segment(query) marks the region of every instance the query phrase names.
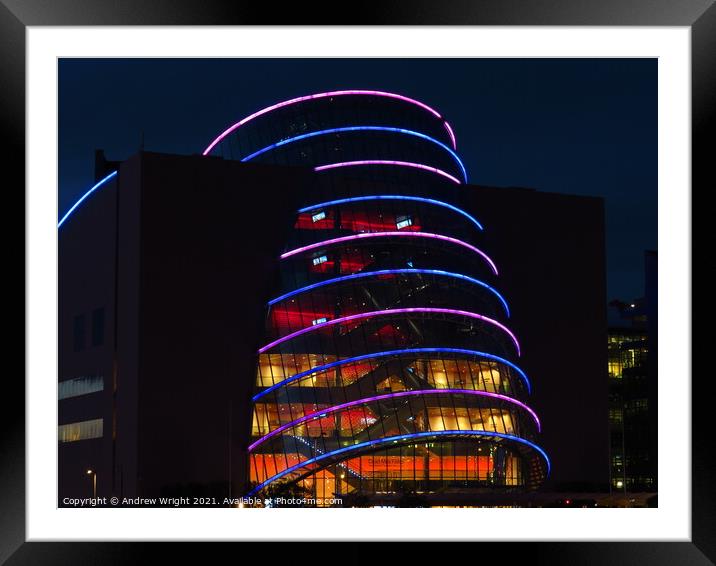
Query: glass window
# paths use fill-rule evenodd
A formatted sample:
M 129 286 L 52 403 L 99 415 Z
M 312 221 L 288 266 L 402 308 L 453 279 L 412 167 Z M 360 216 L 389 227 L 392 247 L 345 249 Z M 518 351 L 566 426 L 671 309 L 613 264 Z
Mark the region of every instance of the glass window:
M 413 224 L 412 220 L 410 216 L 397 216 L 396 221 L 396 228 L 399 230 L 406 227 L 410 226 Z
M 325 263 L 327 260 L 328 259 L 326 255 L 322 255 L 322 256 L 317 257 L 312 260 L 313 264 L 314 265 L 318 265 L 322 263 Z
M 58 391 L 58 396 L 59 400 L 75 397 L 104 390 L 104 380 L 102 376 L 89 376 L 66 380 L 59 382 Z
M 58 439 L 60 443 L 72 442 L 89 439 L 100 438 L 103 436 L 103 419 L 95 419 L 61 425 L 58 428 Z

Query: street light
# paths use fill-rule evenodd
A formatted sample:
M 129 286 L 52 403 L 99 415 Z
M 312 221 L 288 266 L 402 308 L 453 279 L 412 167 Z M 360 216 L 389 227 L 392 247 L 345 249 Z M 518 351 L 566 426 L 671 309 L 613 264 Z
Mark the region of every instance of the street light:
M 96 472 L 91 469 L 87 469 L 85 474 L 93 476 L 92 477 L 93 485 L 93 498 L 96 498 L 97 494 L 96 485 L 97 487 L 97 476 Z

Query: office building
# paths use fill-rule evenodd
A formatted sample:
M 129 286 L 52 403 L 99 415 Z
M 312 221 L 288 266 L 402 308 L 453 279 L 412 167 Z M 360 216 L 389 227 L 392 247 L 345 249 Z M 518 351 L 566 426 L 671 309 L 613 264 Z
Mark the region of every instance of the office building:
M 88 494 L 92 477 L 99 495 L 217 495 L 271 494 L 282 488 L 314 498 L 361 496 L 372 502 L 414 493 L 428 501 L 481 503 L 500 495 L 527 493 L 545 484 L 552 489 L 602 486 L 609 479 L 605 352 L 603 204 L 600 199 L 470 184 L 450 125 L 434 108 L 400 95 L 371 91 L 340 91 L 293 99 L 262 110 L 229 127 L 199 155 L 185 157 L 142 152 L 119 164 L 98 162 L 98 186 L 60 222 L 60 494 Z

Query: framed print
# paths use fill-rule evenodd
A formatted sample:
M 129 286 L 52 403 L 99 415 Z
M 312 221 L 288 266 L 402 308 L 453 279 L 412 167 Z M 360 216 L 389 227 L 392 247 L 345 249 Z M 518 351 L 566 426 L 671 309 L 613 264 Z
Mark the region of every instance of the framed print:
M 175 547 L 148 541 L 340 541 L 352 545 L 355 560 L 367 558 L 362 541 L 497 542 L 480 547 L 500 558 L 509 542 L 549 563 L 662 562 L 709 563 L 715 557 L 705 384 L 691 372 L 691 188 L 710 181 L 707 120 L 712 108 L 715 10 L 708 1 L 666 7 L 659 15 L 635 2 L 629 8 L 566 4 L 512 13 L 505 5 L 455 3 L 417 13 L 396 3 L 354 21 L 306 21 L 307 13 L 272 21 L 261 10 L 179 4 L 169 13 L 155 6 L 136 13 L 99 3 L 84 12 L 70 1 L 51 10 L 5 3 L 2 38 L 6 48 L 4 117 L 12 143 L 6 164 L 26 187 L 26 378 L 24 410 L 6 412 L 4 554 L 9 563 L 131 562 Z M 7 381 L 7 399 L 22 398 L 18 383 Z M 206 559 L 207 545 L 179 550 Z

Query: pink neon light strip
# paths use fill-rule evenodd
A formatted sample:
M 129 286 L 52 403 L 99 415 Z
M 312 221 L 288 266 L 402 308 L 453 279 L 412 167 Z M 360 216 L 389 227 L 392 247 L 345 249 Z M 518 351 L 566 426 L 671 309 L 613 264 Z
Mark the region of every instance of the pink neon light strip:
M 248 448 L 249 452 L 262 443 L 288 429 L 301 424 L 306 421 L 324 417 L 327 414 L 336 412 L 353 406 L 366 404 L 377 401 L 408 396 L 438 394 L 465 394 L 489 397 L 494 398 L 514 404 L 520 407 L 530 413 L 536 423 L 538 432 L 541 432 L 541 424 L 536 414 L 530 407 L 518 400 L 501 394 L 478 390 L 448 389 L 432 389 L 428 390 L 417 390 L 400 392 L 370 397 L 349 402 L 313 412 L 295 420 L 285 424 L 270 432 L 250 445 Z
M 431 313 L 450 314 L 464 316 L 480 320 L 486 322 L 495 326 L 507 333 L 515 344 L 517 355 L 520 356 L 520 345 L 515 335 L 505 326 L 499 322 L 483 315 L 466 311 L 453 309 L 432 307 L 415 307 L 409 308 L 390 309 L 360 313 L 334 319 L 307 327 L 284 336 L 266 345 L 259 349 L 260 354 L 282 343 L 307 333 L 326 327 L 344 323 L 355 320 L 377 316 L 412 313 Z
M 344 95 L 364 95 L 381 96 L 401 100 L 419 106 L 432 114 L 439 119 L 444 119 L 436 110 L 421 102 L 402 95 L 387 92 L 366 90 L 344 90 L 327 92 L 304 96 L 281 102 L 263 109 L 248 116 L 231 126 L 222 133 L 204 150 L 203 155 L 207 155 L 215 146 L 229 134 L 248 122 L 262 115 L 283 107 L 309 100 Z
M 453 149 L 457 150 L 456 143 L 456 139 L 453 131 L 450 125 L 447 121 L 444 121 L 444 126 L 448 133 L 451 139 L 453 147 Z
M 461 240 L 447 236 L 432 233 L 422 232 L 387 231 L 389 232 L 369 232 L 340 237 L 319 242 L 291 250 L 281 255 L 280 258 L 283 259 L 314 249 L 334 244 L 361 239 L 383 237 L 418 237 L 435 239 L 450 242 L 464 247 L 478 254 L 486 260 L 496 275 L 498 275 L 498 271 L 496 266 L 492 259 L 479 249 Z
M 315 167 L 314 171 L 318 172 L 336 168 L 369 165 L 391 165 L 415 168 L 432 172 L 447 178 L 457 184 L 461 184 L 460 180 L 444 171 L 433 167 L 417 163 L 400 161 L 386 160 L 361 160 L 357 161 L 342 162 L 323 165 Z

